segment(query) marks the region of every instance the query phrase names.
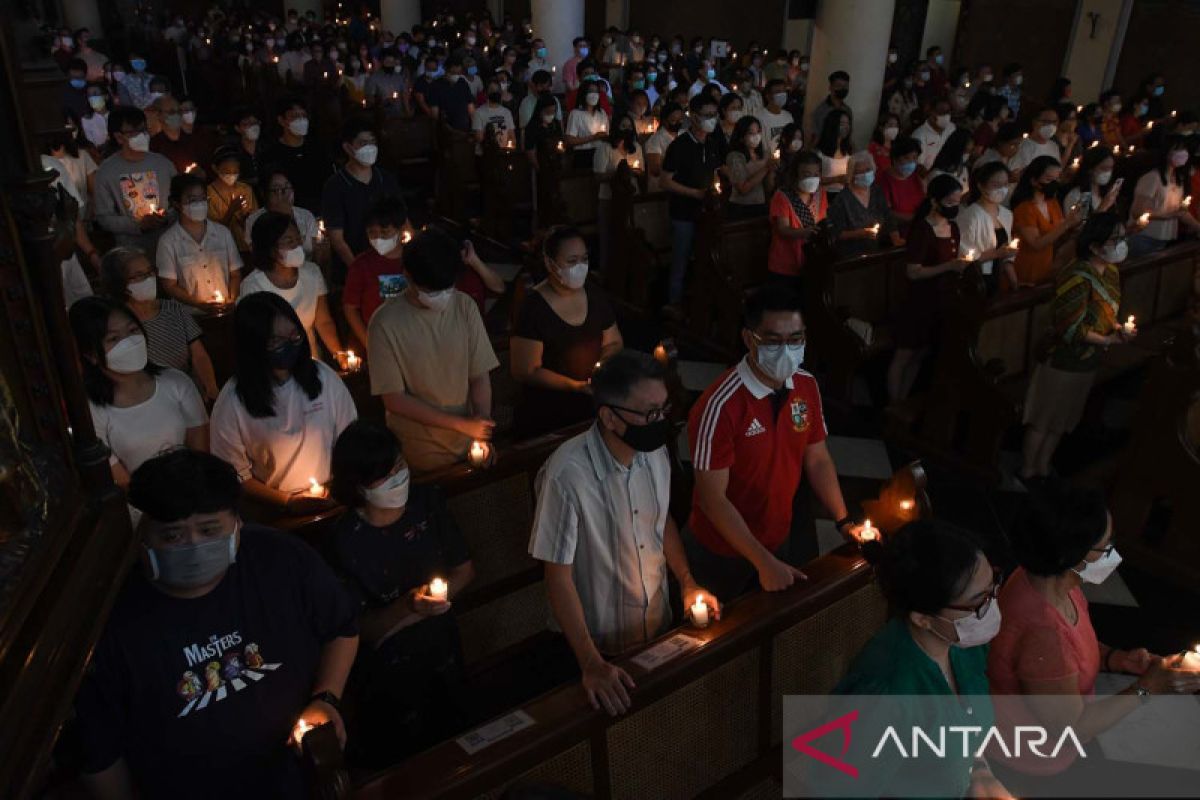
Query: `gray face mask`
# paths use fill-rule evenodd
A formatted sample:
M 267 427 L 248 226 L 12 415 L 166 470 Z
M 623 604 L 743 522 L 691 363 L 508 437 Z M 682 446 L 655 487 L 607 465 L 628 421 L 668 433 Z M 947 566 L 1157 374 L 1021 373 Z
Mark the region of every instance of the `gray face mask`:
M 236 538 L 240 525 L 230 535 L 195 544 L 172 547 L 146 548 L 150 571 L 149 580 L 177 589 L 192 589 L 209 583 L 221 576 L 236 560 L 237 545 Z

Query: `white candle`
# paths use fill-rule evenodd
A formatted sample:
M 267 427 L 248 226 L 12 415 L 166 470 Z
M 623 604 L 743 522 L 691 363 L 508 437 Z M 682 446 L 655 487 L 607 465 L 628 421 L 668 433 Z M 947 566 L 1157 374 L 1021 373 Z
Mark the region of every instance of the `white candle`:
M 297 720 L 292 733 L 293 739 L 296 745 L 301 745 L 303 738 L 307 732 L 311 730 L 314 726 L 310 724 L 302 718 Z
M 442 578 L 434 578 L 429 585 L 429 595 L 434 599 L 442 602 L 446 602 L 448 591 L 448 584 Z
M 470 448 L 468 457 L 469 462 L 472 466 L 479 467 L 483 465 L 487 456 L 487 446 L 482 441 L 474 440 Z
M 317 481 L 316 477 L 310 477 L 310 485 L 308 489 L 308 495 L 315 497 L 325 497 L 326 491 L 323 485 Z
M 861 542 L 876 541 L 879 539 L 879 531 L 874 527 L 869 519 L 865 520 L 859 536 Z
M 969 248 L 964 257 L 968 261 L 974 261 L 977 256 L 977 251 L 973 248 Z
M 351 350 L 346 352 L 346 363 L 348 371 L 352 372 L 357 371 L 361 363 L 361 359 Z
M 224 296 L 220 290 L 213 291 L 212 300 L 213 302 L 219 304 L 224 303 Z
M 709 610 L 708 606 L 704 601 L 703 594 L 697 594 L 694 603 L 690 608 L 691 617 L 694 625 L 701 628 L 706 627 L 709 623 Z
M 1015 237 L 1009 242 L 1008 247 L 1014 250 L 1019 247 L 1020 239 Z
M 1123 325 L 1124 332 L 1128 335 L 1131 335 L 1136 332 L 1136 324 L 1134 315 L 1129 315 L 1126 321 Z
M 1139 225 L 1145 226 L 1149 224 L 1150 220 L 1150 212 L 1146 212 L 1138 217 L 1138 221 Z
M 1184 208 L 1190 208 L 1191 203 L 1193 198 L 1189 195 L 1183 199 L 1182 204 Z
M 914 506 L 914 501 L 906 499 L 901 501 L 899 505 L 902 511 L 907 511 L 912 510 Z

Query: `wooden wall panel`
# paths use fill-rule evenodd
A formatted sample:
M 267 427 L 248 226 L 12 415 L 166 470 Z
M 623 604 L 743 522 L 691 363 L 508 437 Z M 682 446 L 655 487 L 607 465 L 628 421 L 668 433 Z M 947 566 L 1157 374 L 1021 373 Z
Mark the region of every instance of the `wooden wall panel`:
M 1200 109 L 1200 83 L 1195 79 L 1198 62 L 1196 52 L 1197 38 L 1200 33 L 1200 4 L 1192 0 L 1137 0 L 1133 7 L 1113 86 L 1124 95 L 1135 91 L 1146 76 L 1154 72 L 1163 72 L 1167 85 L 1164 101 L 1168 109 Z
M 744 48 L 753 40 L 773 49 L 782 43 L 786 5 L 785 0 L 756 0 L 750 5 L 740 5 L 730 0 L 690 0 L 686 2 L 654 2 L 650 0 L 630 0 L 631 25 L 647 36 L 657 33 L 667 41 L 678 32 L 688 41 L 694 36 L 721 37 L 729 41 L 737 48 Z

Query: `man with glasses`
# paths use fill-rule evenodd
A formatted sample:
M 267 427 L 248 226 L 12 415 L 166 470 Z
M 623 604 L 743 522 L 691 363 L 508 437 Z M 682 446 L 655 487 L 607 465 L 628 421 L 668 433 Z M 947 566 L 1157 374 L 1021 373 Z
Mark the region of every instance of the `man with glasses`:
M 695 478 L 692 512 L 685 537 L 689 545 L 689 557 L 699 580 L 727 601 L 759 585 L 768 592 L 786 589 L 805 575 L 793 564 L 802 564 L 819 555 L 815 537 L 792 541 L 793 501 L 803 474 L 844 535 L 855 533 L 839 486 L 836 468 L 825 441 L 827 435 L 819 389 L 813 376 L 799 368 L 804 359 L 806 335 L 799 294 L 789 288 L 763 288 L 747 299 L 742 339 L 749 353 L 705 391 L 689 413 L 688 432 Z
M 1011 171 L 1021 171 L 1036 158 L 1043 155 L 1052 157 L 1062 163 L 1064 156 L 1055 138 L 1058 129 L 1059 117 L 1054 107 L 1047 107 L 1039 111 L 1027 137 L 1023 138 L 1009 166 Z
M 590 380 L 597 418 L 589 430 L 564 443 L 549 459 L 538 477 L 538 500 L 529 548 L 531 555 L 544 563 L 547 592 L 552 613 L 550 628 L 562 634 L 581 670 L 583 686 L 592 705 L 614 715 L 630 708 L 629 690 L 635 686 L 628 674 L 605 659 L 662 634 L 672 623 L 668 598 L 667 569 L 677 578 L 686 605 L 692 605 L 699 594 L 718 616 L 720 604 L 692 578 L 679 532 L 669 512 L 671 469 L 666 444 L 674 433 L 662 366 L 649 356 L 626 349 L 601 363 Z
M 155 253 L 159 235 L 170 221 L 167 216 L 167 197 L 171 179 L 178 173 L 170 160 L 161 154 L 150 152 L 150 137 L 147 130 L 145 114 L 136 108 L 117 106 L 109 115 L 107 132 L 120 149 L 102 162 L 94 174 L 95 219 L 100 226 L 114 235 L 116 245 L 137 247 L 147 253 Z
M 252 212 L 246 217 L 245 228 L 246 241 L 250 241 L 254 223 L 267 211 L 273 211 L 291 216 L 296 223 L 302 239 L 302 246 L 307 256 L 312 256 L 315 238 L 319 235 L 319 226 L 313 213 L 307 209 L 294 205 L 295 195 L 294 189 L 285 172 L 277 167 L 270 167 L 263 174 L 262 192 L 265 200 L 265 206 Z
M 717 142 L 711 136 L 717 125 L 717 104 L 707 93 L 700 93 L 691 99 L 688 105 L 691 124 L 687 131 L 678 135 L 668 147 L 664 156 L 659 184 L 660 188 L 668 193 L 668 207 L 673 233 L 668 306 L 668 316 L 680 317 L 687 266 L 692 254 L 696 223 L 700 215 L 706 194 L 713 189 L 715 171 L 721 165 Z

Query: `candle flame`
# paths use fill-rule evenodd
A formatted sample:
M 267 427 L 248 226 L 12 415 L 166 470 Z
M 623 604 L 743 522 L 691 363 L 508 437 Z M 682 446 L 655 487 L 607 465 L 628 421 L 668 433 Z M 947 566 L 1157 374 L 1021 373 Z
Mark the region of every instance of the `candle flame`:
M 405 230 L 402 235 L 401 241 L 406 244 L 412 241 L 413 237 L 412 231 Z
M 1138 217 L 1139 224 L 1144 225 L 1148 225 L 1150 221 L 1150 212 L 1145 212 Z
M 1185 208 L 1190 207 L 1193 198 L 1189 195 L 1183 199 L 1182 203 Z
M 1018 237 L 1014 237 L 1009 243 L 1009 248 L 1015 249 L 1019 247 L 1020 240 Z
M 198 168 L 197 162 L 189 163 L 185 169 L 185 173 L 190 173 Z
M 293 730 L 293 739 L 297 745 L 301 744 L 304 737 L 314 726 L 302 718 L 297 720 Z
M 213 301 L 217 303 L 224 303 L 224 296 L 220 290 L 213 291 Z
M 912 509 L 914 505 L 914 501 L 905 499 L 907 500 L 901 500 L 900 505 L 900 509 L 907 511 Z
M 319 483 L 315 477 L 310 477 L 310 481 L 309 494 L 316 497 L 324 496 L 324 487 Z

